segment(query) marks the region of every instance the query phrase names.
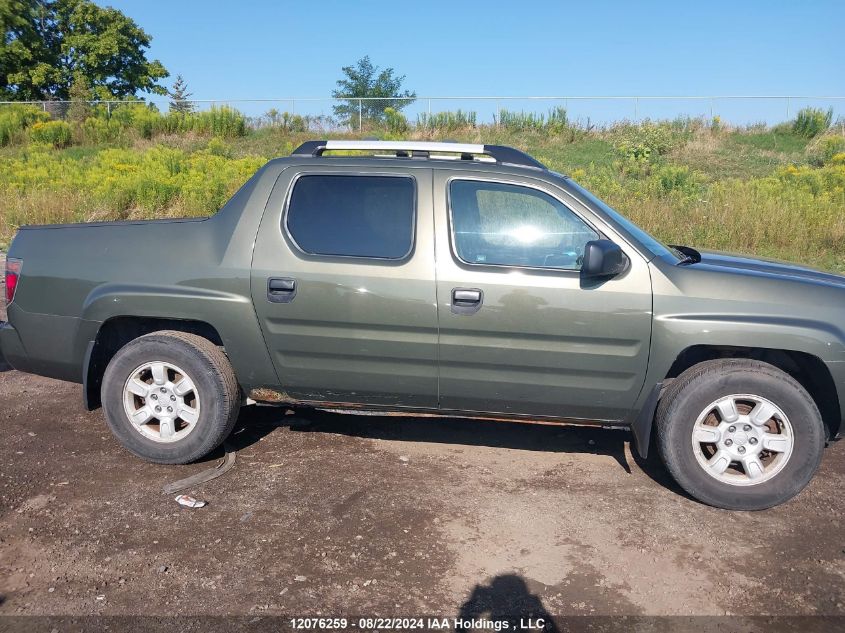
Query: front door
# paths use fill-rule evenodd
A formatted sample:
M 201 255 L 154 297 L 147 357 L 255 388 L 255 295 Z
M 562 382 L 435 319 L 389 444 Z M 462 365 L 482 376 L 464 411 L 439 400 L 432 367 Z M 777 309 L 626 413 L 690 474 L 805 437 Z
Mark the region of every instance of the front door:
M 643 384 L 650 342 L 652 299 L 647 262 L 630 245 L 619 243 L 632 262 L 624 274 L 600 284 L 583 284 L 579 272 L 585 242 L 603 237 L 597 219 L 577 201 L 544 180 L 490 174 L 480 171 L 434 170 L 434 200 L 437 243 L 437 289 L 440 329 L 440 403 L 442 409 L 594 420 L 620 420 L 634 403 Z
M 437 326 L 430 168 L 399 169 L 386 167 L 377 171 L 353 166 L 293 166 L 283 171 L 270 198 L 256 242 L 252 274 L 253 301 L 281 383 L 280 390 L 293 400 L 407 407 L 437 408 Z

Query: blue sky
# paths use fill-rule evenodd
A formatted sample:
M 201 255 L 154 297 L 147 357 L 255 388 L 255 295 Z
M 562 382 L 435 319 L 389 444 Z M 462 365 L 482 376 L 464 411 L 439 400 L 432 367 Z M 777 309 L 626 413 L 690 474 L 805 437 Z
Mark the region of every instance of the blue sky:
M 182 73 L 196 99 L 224 99 L 329 96 L 342 67 L 368 53 L 375 64 L 394 67 L 418 95 L 546 95 L 845 94 L 845 69 L 842 49 L 845 3 L 841 0 L 697 2 L 616 1 L 508 1 L 320 1 L 140 0 L 100 0 L 131 15 L 153 38 L 150 55 L 161 60 L 172 74 Z

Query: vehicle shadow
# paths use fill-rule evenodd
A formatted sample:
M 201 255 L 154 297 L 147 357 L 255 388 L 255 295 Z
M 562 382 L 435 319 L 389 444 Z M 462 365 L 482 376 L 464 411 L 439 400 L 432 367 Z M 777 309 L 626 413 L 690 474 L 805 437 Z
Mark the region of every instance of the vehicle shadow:
M 310 409 L 291 410 L 277 407 L 245 407 L 227 443 L 234 450 L 241 450 L 253 444 L 278 427 L 288 427 L 297 432 L 331 433 L 361 438 L 490 447 L 549 452 L 574 453 L 589 453 L 611 456 L 627 473 L 632 472 L 624 447 L 630 436 L 626 431 L 587 427 L 532 424 L 447 417 L 442 418 L 405 416 L 341 414 Z
M 507 630 L 519 630 L 530 621 L 534 631 L 543 631 L 553 633 L 559 630 L 554 621 L 552 616 L 546 609 L 539 596 L 532 593 L 523 577 L 516 574 L 503 574 L 493 578 L 488 584 L 476 585 L 466 601 L 461 605 L 456 621 L 455 632 L 479 629 L 478 620 L 491 621 L 495 623 L 508 622 Z
M 460 445 L 577 454 L 609 455 L 628 474 L 632 474 L 632 466 L 629 462 L 629 452 L 637 467 L 656 483 L 688 499 L 692 499 L 671 477 L 659 458 L 652 434 L 648 458 L 641 458 L 635 449 L 626 452 L 626 444 L 632 439 L 629 431 L 570 425 L 549 425 L 447 417 L 428 417 L 342 414 L 305 408 L 295 410 L 276 406 L 249 406 L 243 408 L 232 433 L 223 445 L 198 462 L 209 463 L 220 460 L 227 450 L 238 452 L 255 444 L 278 428 L 286 427 L 297 432 L 330 433 L 360 438 Z
M 695 501 L 696 500 L 679 486 L 666 469 L 659 456 L 654 434 L 652 432 L 649 445 L 648 457 L 644 458 L 632 447 L 631 454 L 637 466 L 656 483 L 687 499 Z

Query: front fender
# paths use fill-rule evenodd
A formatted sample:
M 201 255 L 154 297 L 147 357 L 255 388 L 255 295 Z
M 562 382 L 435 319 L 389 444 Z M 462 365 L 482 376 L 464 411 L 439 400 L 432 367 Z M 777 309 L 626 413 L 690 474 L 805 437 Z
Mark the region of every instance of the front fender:
M 691 347 L 704 346 L 759 349 L 798 352 L 816 357 L 824 363 L 830 373 L 839 403 L 845 402 L 845 335 L 839 328 L 828 323 L 799 317 L 768 317 L 734 316 L 706 314 L 660 315 L 655 318 L 646 384 L 655 385 L 666 379 L 673 365 L 683 352 Z M 645 409 L 647 392 L 641 395 L 634 411 Z
M 666 377 L 678 357 L 688 348 L 698 346 L 750 348 L 799 352 L 816 357 L 830 366 L 845 360 L 845 334 L 838 328 L 828 323 L 798 317 L 760 317 L 705 314 L 670 314 L 657 316 L 654 321 L 647 384 L 655 384 Z M 836 384 L 841 399 L 842 394 L 842 384 Z
M 700 313 L 656 315 L 653 328 L 652 361 L 661 369 L 668 369 L 681 352 L 692 345 L 746 347 L 794 351 L 812 355 L 827 363 L 845 360 L 845 332 L 831 322 L 792 316 L 733 315 Z
M 845 278 L 788 265 L 777 265 L 758 261 L 724 258 L 721 266 L 716 260 L 688 266 L 680 266 L 657 259 L 651 263 L 653 287 L 653 324 L 646 384 L 653 385 L 667 378 L 673 365 L 685 350 L 698 346 L 796 352 L 813 357 L 822 363 L 830 373 L 839 403 L 845 402 L 845 318 Z M 641 407 L 646 396 L 644 392 L 637 405 Z

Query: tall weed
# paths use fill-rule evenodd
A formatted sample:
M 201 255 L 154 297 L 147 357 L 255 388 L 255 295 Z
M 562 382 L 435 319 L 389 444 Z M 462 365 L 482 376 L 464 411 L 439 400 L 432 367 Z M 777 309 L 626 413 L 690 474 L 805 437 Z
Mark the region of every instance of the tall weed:
M 26 139 L 24 132 L 28 127 L 37 122 L 47 122 L 50 118 L 49 114 L 33 105 L 19 105 L 15 104 L 0 106 L 0 146 L 5 146 L 15 142 L 21 142 Z
M 417 122 L 417 126 L 433 131 L 441 131 L 450 132 L 475 128 L 477 124 L 477 113 L 472 111 L 463 111 L 459 109 L 455 111 L 446 111 L 431 113 L 422 113 L 418 115 Z
M 68 222 L 91 217 L 106 219 L 142 218 L 163 215 L 207 215 L 215 212 L 241 184 L 247 180 L 265 161 L 255 156 L 234 159 L 216 154 L 216 147 L 191 153 L 163 146 L 155 146 L 144 152 L 119 148 L 104 149 L 87 158 L 74 159 L 41 145 L 31 147 L 19 157 L 0 162 L 0 181 L 6 185 L 0 196 L 0 242 L 8 242 L 17 225 L 34 222 Z M 51 199 L 64 202 L 36 210 L 31 201 Z M 83 207 L 67 203 L 70 197 Z
M 808 107 L 799 111 L 792 125 L 792 131 L 798 135 L 807 138 L 811 138 L 815 137 L 829 129 L 833 118 L 833 108 L 826 110 Z
M 409 125 L 405 115 L 391 107 L 387 107 L 384 112 L 385 116 L 385 121 L 389 135 L 398 136 L 400 137 L 409 131 Z
M 815 142 L 809 152 L 808 158 L 810 163 L 815 166 L 821 166 L 829 163 L 833 161 L 834 156 L 845 152 L 845 136 L 837 134 L 829 134 L 821 137 Z
M 681 147 L 692 138 L 693 128 L 682 121 L 668 122 L 657 122 L 645 121 L 640 124 L 624 123 L 612 127 L 609 133 L 610 138 L 618 152 L 624 157 L 628 159 L 648 161 L 667 154 L 671 151 Z
M 56 148 L 64 148 L 71 144 L 72 136 L 72 129 L 70 125 L 63 121 L 38 121 L 32 125 L 29 129 L 30 136 L 33 141 L 50 145 Z
M 545 118 L 543 114 L 523 111 L 517 112 L 504 109 L 500 109 L 495 117 L 495 121 L 497 125 L 508 130 L 515 131 L 542 130 L 544 127 Z

